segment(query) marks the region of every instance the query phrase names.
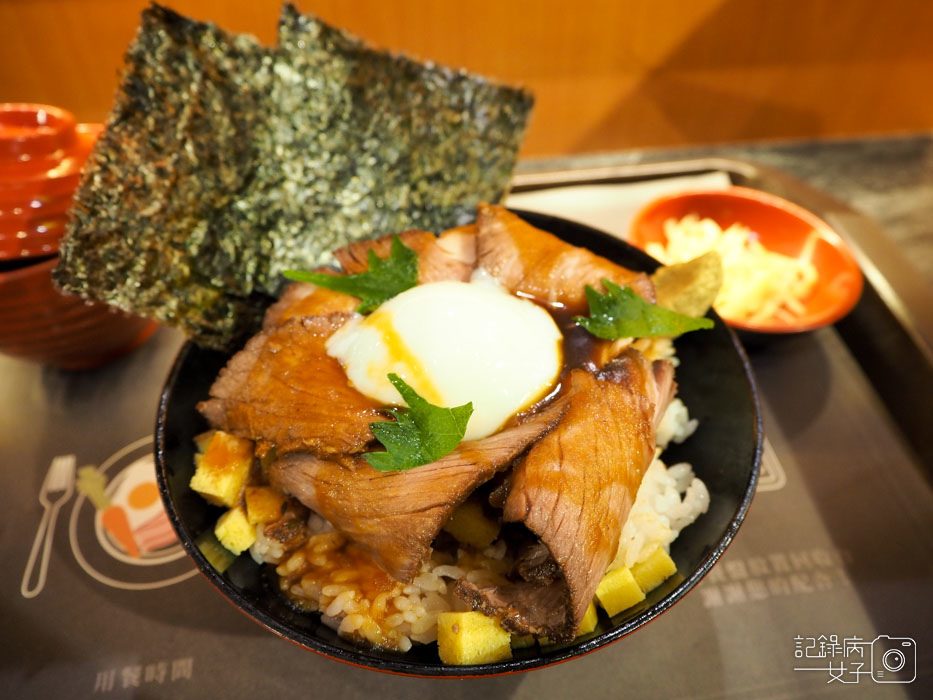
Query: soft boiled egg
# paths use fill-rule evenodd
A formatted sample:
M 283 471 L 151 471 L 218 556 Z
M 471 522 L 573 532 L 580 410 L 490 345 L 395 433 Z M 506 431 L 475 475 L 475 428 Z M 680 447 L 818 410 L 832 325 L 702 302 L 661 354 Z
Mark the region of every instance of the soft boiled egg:
M 327 340 L 327 352 L 342 364 L 354 388 L 384 405 L 405 406 L 404 402 L 386 375 L 395 373 L 430 403 L 448 408 L 472 402 L 474 410 L 468 422 L 464 440 L 480 439 L 497 431 L 509 418 L 544 397 L 554 385 L 562 366 L 562 334 L 550 314 L 534 302 L 508 294 L 491 277 L 480 275 L 470 282 L 446 281 L 416 286 L 385 302 L 370 315 L 352 319 Z

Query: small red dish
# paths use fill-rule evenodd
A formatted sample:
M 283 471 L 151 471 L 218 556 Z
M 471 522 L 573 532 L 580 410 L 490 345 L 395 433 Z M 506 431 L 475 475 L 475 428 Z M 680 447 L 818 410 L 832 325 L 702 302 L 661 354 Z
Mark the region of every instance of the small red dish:
M 628 238 L 630 243 L 644 250 L 649 242 L 667 243 L 663 224 L 670 219 L 679 220 L 690 214 L 714 220 L 723 230 L 736 223 L 742 224 L 756 233 L 761 243 L 767 250 L 793 257 L 798 256 L 815 231 L 817 238 L 811 258 L 819 276 L 813 291 L 803 300 L 804 312 L 791 320 L 772 319 L 757 323 L 723 317 L 730 326 L 743 331 L 768 334 L 788 334 L 808 331 L 836 322 L 847 314 L 859 300 L 863 284 L 863 277 L 855 256 L 840 236 L 818 217 L 792 202 L 758 190 L 736 186 L 722 190 L 691 191 L 664 196 L 653 201 L 640 210 L 632 222 Z

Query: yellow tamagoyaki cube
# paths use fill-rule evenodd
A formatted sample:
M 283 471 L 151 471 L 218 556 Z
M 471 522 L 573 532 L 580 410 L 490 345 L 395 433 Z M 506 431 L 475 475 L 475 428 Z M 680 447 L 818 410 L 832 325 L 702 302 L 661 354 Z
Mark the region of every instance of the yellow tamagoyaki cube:
M 498 535 L 500 530 L 500 525 L 484 513 L 482 503 L 476 500 L 468 500 L 462 504 L 455 510 L 443 528 L 447 532 L 460 542 L 471 545 L 479 549 L 483 549 L 491 545 Z
M 577 634 L 578 636 L 590 633 L 595 630 L 598 620 L 596 608 L 593 602 L 591 601 L 578 627 Z
M 634 578 L 643 592 L 647 593 L 658 586 L 677 571 L 675 563 L 664 549 L 659 547 L 646 559 L 632 566 L 631 571 Z
M 451 665 L 467 665 L 497 662 L 511 658 L 511 634 L 501 627 L 497 619 L 478 612 L 445 612 L 438 615 L 437 626 L 439 655 L 442 662 Z
M 195 436 L 194 441 L 198 452 L 203 453 L 206 449 L 216 430 L 208 430 Z
M 267 523 L 278 520 L 282 515 L 287 505 L 287 498 L 280 492 L 268 486 L 245 486 L 244 501 L 248 521 L 252 524 Z
M 634 578 L 630 570 L 626 567 L 607 572 L 596 589 L 596 597 L 601 607 L 611 616 L 623 611 L 644 600 L 645 595 Z
M 195 456 L 196 470 L 189 483 L 190 487 L 211 503 L 232 507 L 238 503 L 249 476 L 253 461 L 253 446 L 252 442 L 218 430 L 213 433 L 203 453 Z
M 238 555 L 251 546 L 256 541 L 256 527 L 248 521 L 245 510 L 242 505 L 238 505 L 225 512 L 218 520 L 214 529 L 214 533 L 220 543 L 229 551 Z

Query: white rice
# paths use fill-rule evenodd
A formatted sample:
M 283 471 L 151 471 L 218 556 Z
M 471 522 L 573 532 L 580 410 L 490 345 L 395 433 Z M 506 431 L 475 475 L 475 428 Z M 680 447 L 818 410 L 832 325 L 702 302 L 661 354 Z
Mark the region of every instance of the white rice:
M 709 506 L 709 494 L 704 482 L 695 477 L 689 464 L 680 463 L 667 468 L 660 458 L 655 458 L 646 472 L 634 504 L 623 527 L 618 552 L 608 570 L 631 566 L 646 559 L 660 547 L 667 550 L 683 528 L 694 522 Z
M 681 443 L 694 433 L 698 425 L 698 420 L 690 418 L 687 408 L 680 398 L 674 398 L 670 403 L 661 420 L 656 432 L 656 443 L 658 448 L 663 450 L 672 442 Z
M 658 454 L 647 469 L 632 508 L 622 530 L 618 552 L 608 570 L 631 566 L 646 559 L 661 546 L 667 551 L 680 532 L 708 510 L 710 497 L 705 483 L 694 475 L 691 464 L 679 463 L 668 468 L 660 458 L 660 451 L 671 442 L 681 443 L 695 431 L 698 421 L 690 418 L 686 407 L 680 399 L 674 399 L 663 416 L 657 431 Z

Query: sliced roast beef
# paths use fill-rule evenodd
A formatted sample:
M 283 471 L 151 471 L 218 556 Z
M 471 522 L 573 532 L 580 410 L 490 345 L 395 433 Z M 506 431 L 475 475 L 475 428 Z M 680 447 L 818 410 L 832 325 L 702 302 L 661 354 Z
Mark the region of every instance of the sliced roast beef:
M 476 266 L 477 253 L 476 248 L 477 228 L 475 222 L 444 231 L 438 237 L 437 242 L 440 248 L 451 257 L 468 267 L 470 275 Z M 468 275 L 463 280 L 468 279 Z
M 643 357 L 633 349 L 629 349 L 606 363 L 596 374 L 597 378 L 617 384 L 631 387 L 635 391 L 646 396 L 653 406 L 652 425 L 656 429 L 676 391 L 676 384 L 674 380 L 674 368 L 672 363 L 667 361 L 658 361 L 650 363 L 650 369 L 646 371 L 645 364 L 635 359 Z
M 563 629 L 567 624 L 567 612 L 571 606 L 567 586 L 561 583 L 535 582 L 522 581 L 505 585 L 480 587 L 464 578 L 458 581 L 454 590 L 457 596 L 471 605 L 474 610 L 499 618 L 504 629 L 517 635 L 531 634 L 552 638 L 556 641 L 565 641 L 555 636 L 555 631 Z
M 306 317 L 293 319 L 255 335 L 241 351 L 231 358 L 210 389 L 210 399 L 198 404 L 198 409 L 213 427 L 260 442 L 274 443 L 279 454 L 297 450 L 311 450 L 321 454 L 357 453 L 375 439 L 369 426 L 371 422 L 388 419 L 374 402 L 350 386 L 345 373 L 338 361 L 326 354 L 325 340 L 350 317 L 346 314 L 333 314 L 326 317 Z
M 575 313 L 585 312 L 586 308 L 585 284 L 604 292 L 602 280 L 607 279 L 621 286 L 629 286 L 647 301 L 655 302 L 653 283 L 645 273 L 631 271 L 585 249 L 574 246 L 549 233 L 536 228 L 502 207 L 482 204 L 478 208 L 477 265 L 487 271 L 510 291 L 530 297 L 540 302 Z
M 304 282 L 294 282 L 286 287 L 281 297 L 267 309 L 263 321 L 263 328 L 267 329 L 280 324 L 290 319 L 305 316 L 328 316 L 334 313 L 352 313 L 361 302 L 358 298 L 347 294 Z M 334 275 L 339 274 L 329 268 L 317 268 L 314 272 Z
M 291 551 L 303 545 L 309 537 L 309 529 L 307 522 L 309 513 L 306 507 L 293 501 L 289 501 L 284 511 L 278 519 L 263 526 L 263 533 L 267 538 L 276 540 L 283 545 L 286 551 Z
M 269 480 L 272 486 L 296 498 L 331 522 L 337 529 L 371 553 L 378 564 L 399 581 L 409 581 L 417 574 L 432 542 L 453 511 L 481 484 L 506 467 L 531 444 L 554 426 L 567 406 L 567 402 L 557 402 L 519 425 L 507 428 L 482 440 L 463 442 L 451 453 L 433 463 L 403 471 L 377 472 L 361 456 L 324 459 L 309 453 L 296 452 L 278 459 L 269 469 Z
M 465 582 L 457 588 L 459 594 L 485 612 L 495 607 L 495 601 L 504 601 L 506 606 L 496 612 L 510 618 L 509 629 L 517 633 L 543 634 L 560 642 L 572 639 L 598 584 L 617 551 L 621 531 L 655 447 L 653 419 L 658 409 L 651 399 L 668 400 L 674 391 L 668 386 L 655 386 L 658 377 L 669 385 L 673 373 L 655 367 L 637 351 L 627 350 L 601 379 L 581 369 L 571 371 L 566 383 L 569 405 L 557 426 L 533 445 L 513 470 L 503 511 L 504 521 L 523 523 L 546 547 L 562 573 L 550 586 L 527 580 L 483 590 Z M 547 605 L 535 603 L 538 595 L 550 605 L 556 588 L 562 590 L 567 603 L 559 620 Z
M 525 581 L 532 582 L 550 583 L 556 581 L 561 576 L 560 568 L 545 544 L 541 542 L 537 542 L 522 549 L 517 556 L 514 568 L 517 574 Z
M 399 234 L 402 243 L 416 252 L 418 256 L 418 283 L 423 284 L 447 280 L 468 281 L 472 273 L 475 256 L 475 246 L 468 229 L 464 228 L 453 230 L 445 236 L 443 244 L 436 235 L 425 231 L 411 230 Z M 387 235 L 376 239 L 354 242 L 335 251 L 334 255 L 346 274 L 358 274 L 369 269 L 369 251 L 373 251 L 379 258 L 387 258 L 391 250 L 392 235 Z
M 401 241 L 418 253 L 418 284 L 448 280 L 469 281 L 476 259 L 476 227 L 472 224 L 445 231 L 438 238 L 429 232 L 412 230 L 400 234 Z M 264 317 L 263 327 L 267 329 L 292 318 L 304 316 L 326 316 L 337 312 L 349 313 L 355 310 L 360 301 L 357 297 L 304 282 L 296 282 L 287 286 L 280 299 L 269 307 Z M 354 242 L 334 252 L 343 269 L 342 273 L 327 267 L 317 268 L 314 272 L 326 274 L 356 274 L 367 271 L 369 267 L 368 251 L 373 250 L 378 257 L 387 257 L 390 253 L 392 236 L 384 236 L 377 239 Z

